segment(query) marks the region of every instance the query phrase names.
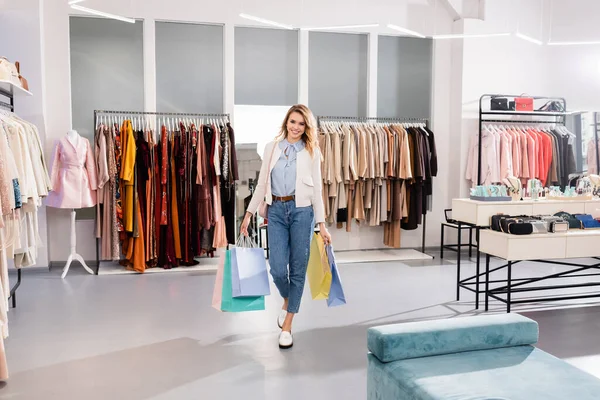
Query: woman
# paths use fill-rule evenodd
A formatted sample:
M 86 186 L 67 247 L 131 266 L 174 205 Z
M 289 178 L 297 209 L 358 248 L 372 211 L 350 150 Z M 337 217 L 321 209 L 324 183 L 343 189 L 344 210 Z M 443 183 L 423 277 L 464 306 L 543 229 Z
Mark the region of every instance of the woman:
M 282 125 L 280 135 L 266 146 L 257 186 L 250 203 L 240 229 L 243 234 L 247 236 L 250 219 L 264 198 L 268 206 L 268 227 L 271 275 L 284 301 L 278 320 L 278 326 L 282 329 L 279 339 L 279 347 L 285 349 L 293 347 L 292 326 L 294 316 L 298 313 L 303 292 L 315 220 L 319 224 L 321 235 L 326 244 L 331 244 L 331 237 L 325 226 L 324 206 L 322 196 L 321 171 L 321 153 L 318 146 L 317 133 L 312 112 L 305 105 L 295 105 L 290 108 Z

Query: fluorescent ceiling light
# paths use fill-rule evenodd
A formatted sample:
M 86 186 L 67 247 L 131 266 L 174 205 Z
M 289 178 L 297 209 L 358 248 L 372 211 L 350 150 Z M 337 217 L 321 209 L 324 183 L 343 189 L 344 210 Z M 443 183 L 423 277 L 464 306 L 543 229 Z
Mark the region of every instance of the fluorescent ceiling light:
M 70 0 L 68 4 L 71 5 L 79 3 L 84 1 L 86 0 Z
M 432 36 L 434 40 L 435 39 L 455 39 L 466 38 L 464 39 L 473 38 L 477 38 L 496 37 L 509 36 L 512 34 L 510 33 L 496 33 L 492 34 L 454 34 L 440 35 L 436 35 Z
M 516 34 L 515 32 L 515 36 L 521 39 L 532 43 L 538 45 L 543 45 L 543 43 L 542 41 L 529 36 L 525 35 L 521 33 L 517 32 Z
M 136 23 L 135 19 L 133 19 L 116 15 L 107 13 L 93 9 L 87 8 L 74 4 L 70 7 L 76 10 L 96 15 L 108 18 L 130 23 Z
M 317 27 L 301 28 L 304 30 L 337 30 L 350 29 L 361 28 L 378 27 L 381 25 L 377 24 L 363 24 L 361 25 L 355 25 L 339 26 L 321 27 Z
M 600 44 L 600 41 L 575 41 L 571 42 L 548 42 L 548 45 L 559 46 L 579 45 L 596 45 Z
M 279 27 L 285 29 L 291 30 L 295 29 L 292 26 L 265 19 L 250 15 L 241 13 L 239 16 L 245 19 L 251 20 L 265 24 L 274 26 Z
M 413 36 L 421 38 L 426 38 L 426 36 L 419 33 L 415 31 L 410 30 L 396 25 L 390 24 L 388 24 L 387 27 L 391 29 L 405 33 L 410 35 Z

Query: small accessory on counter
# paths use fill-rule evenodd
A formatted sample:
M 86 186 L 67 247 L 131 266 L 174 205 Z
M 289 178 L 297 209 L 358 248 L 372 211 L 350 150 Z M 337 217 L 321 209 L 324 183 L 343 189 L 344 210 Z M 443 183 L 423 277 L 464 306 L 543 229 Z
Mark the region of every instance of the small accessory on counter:
M 582 226 L 581 221 L 579 221 L 576 217 L 569 213 L 563 212 L 558 212 L 553 215 L 561 218 L 565 221 L 567 222 L 569 229 L 582 229 Z
M 561 220 L 559 221 L 553 221 L 551 222 L 549 231 L 553 233 L 557 233 L 566 232 L 569 230 L 569 224 L 567 221 Z
M 595 220 L 592 215 L 586 214 L 574 214 L 575 218 L 580 221 L 584 229 L 595 229 L 600 228 L 600 221 Z
M 539 200 L 539 196 L 540 194 L 543 190 L 543 185 L 542 185 L 540 180 L 536 179 L 529 179 L 527 183 L 527 187 L 530 198 L 535 201 Z
M 546 222 L 538 219 L 527 219 L 523 222 L 531 224 L 532 228 L 532 232 L 533 234 L 537 234 L 548 233 L 548 228 Z
M 501 185 L 480 185 L 470 189 L 470 197 L 472 200 L 483 201 L 511 201 L 512 199 L 508 194 L 506 187 Z

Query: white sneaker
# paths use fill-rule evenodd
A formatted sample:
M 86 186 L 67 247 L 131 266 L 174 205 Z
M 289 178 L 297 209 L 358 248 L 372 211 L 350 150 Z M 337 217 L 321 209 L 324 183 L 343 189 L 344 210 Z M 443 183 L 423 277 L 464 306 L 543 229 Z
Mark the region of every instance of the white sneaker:
M 287 311 L 282 309 L 279 314 L 277 323 L 279 328 L 282 329 L 285 319 L 287 315 Z
M 292 347 L 293 345 L 293 337 L 291 333 L 292 332 L 282 331 L 279 337 L 279 348 L 282 349 L 288 349 Z

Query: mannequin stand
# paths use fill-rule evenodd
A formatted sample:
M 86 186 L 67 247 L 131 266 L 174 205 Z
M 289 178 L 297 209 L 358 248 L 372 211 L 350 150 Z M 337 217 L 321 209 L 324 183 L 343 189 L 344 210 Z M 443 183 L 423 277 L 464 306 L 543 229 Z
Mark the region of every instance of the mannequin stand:
M 76 211 L 73 209 L 71 212 L 71 241 L 70 254 L 68 258 L 61 277 L 63 279 L 65 278 L 69 270 L 72 261 L 78 261 L 84 268 L 87 272 L 93 275 L 94 273 L 87 265 L 84 260 L 83 257 L 76 252 Z

